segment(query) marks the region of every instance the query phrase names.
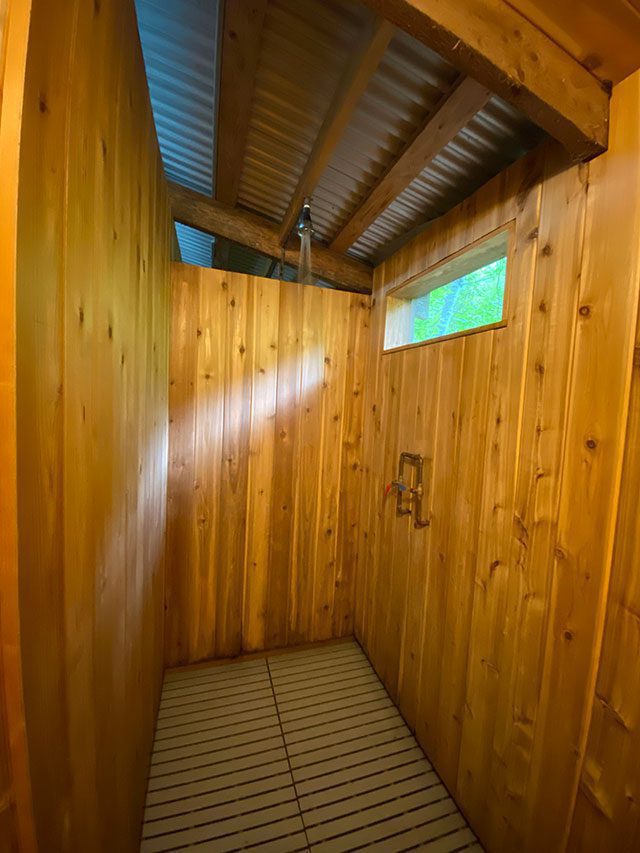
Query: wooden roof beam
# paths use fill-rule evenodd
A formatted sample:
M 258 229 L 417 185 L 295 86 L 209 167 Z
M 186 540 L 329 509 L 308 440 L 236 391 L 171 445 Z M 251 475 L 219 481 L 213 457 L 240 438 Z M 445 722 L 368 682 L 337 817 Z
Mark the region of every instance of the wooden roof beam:
M 252 248 L 271 257 L 279 258 L 282 251 L 279 240 L 279 229 L 277 224 L 263 217 L 217 201 L 171 182 L 169 186 L 172 213 L 175 220 L 206 232 Z M 372 293 L 372 268 L 366 264 L 345 256 L 314 243 L 311 255 L 312 271 L 315 276 L 326 279 L 347 289 L 364 293 Z M 285 263 L 298 266 L 299 249 L 287 245 L 284 250 Z
M 430 115 L 420 131 L 413 138 L 390 168 L 385 172 L 331 243 L 331 249 L 337 252 L 345 252 L 384 210 L 429 164 L 487 102 L 491 96 L 489 90 L 470 78 L 461 77 L 435 112 Z
M 441 0 L 360 0 L 368 7 L 431 48 L 465 74 L 472 77 L 516 107 L 531 120 L 561 142 L 576 161 L 586 160 L 606 150 L 608 134 L 609 94 L 606 88 L 595 76 L 504 0 L 465 0 L 461 3 Z
M 224 203 L 234 206 L 237 200 L 247 141 L 255 77 L 259 56 L 260 40 L 268 0 L 226 0 L 224 10 L 218 118 L 216 170 L 216 198 Z
M 336 92 L 317 136 L 313 147 L 289 204 L 280 229 L 280 241 L 283 246 L 289 237 L 301 211 L 305 196 L 310 196 L 315 188 L 347 126 L 360 99 L 377 68 L 393 36 L 395 28 L 382 18 L 373 20 L 354 52 L 340 80 Z

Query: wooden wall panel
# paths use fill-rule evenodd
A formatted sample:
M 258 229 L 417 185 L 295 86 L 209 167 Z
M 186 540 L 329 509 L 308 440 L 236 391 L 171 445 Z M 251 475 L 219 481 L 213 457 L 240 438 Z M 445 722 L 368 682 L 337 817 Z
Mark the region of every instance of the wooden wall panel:
M 0 851 L 35 851 L 35 831 L 32 808 L 25 720 L 24 716 L 22 667 L 20 651 L 20 624 L 18 578 L 18 535 L 16 421 L 16 336 L 15 319 L 18 169 L 21 126 L 21 106 L 23 93 L 30 9 L 30 0 L 0 0 L 0 472 L 0 641 Z
M 592 716 L 568 850 L 573 851 L 589 850 L 595 853 L 630 853 L 640 848 L 640 515 L 638 507 L 640 488 L 640 329 L 636 328 L 631 390 L 619 507 L 613 545 L 612 569 L 601 658 L 593 696 Z M 590 262 L 590 291 L 600 284 L 611 289 L 622 284 L 614 279 L 620 267 L 626 271 L 623 287 L 633 278 L 640 279 L 640 81 L 637 75 L 619 87 L 620 98 L 616 103 L 616 146 L 624 157 L 602 165 L 610 191 L 602 197 L 592 219 L 593 239 Z M 598 442 L 595 452 L 606 442 L 600 423 L 594 418 L 589 432 Z M 601 347 L 609 347 L 608 318 L 600 319 Z M 631 330 L 636 320 L 635 307 L 629 303 L 624 321 Z M 594 351 L 590 365 L 591 371 L 596 369 Z M 619 383 L 629 377 L 620 375 Z M 611 393 L 602 387 L 601 394 Z M 589 586 L 583 579 L 582 588 Z
M 163 666 L 163 568 L 165 541 L 168 416 L 168 267 L 170 232 L 168 203 L 132 3 L 107 0 L 97 3 L 61 0 L 53 17 L 49 3 L 33 2 L 26 77 L 18 204 L 17 323 L 19 559 L 25 703 L 35 815 L 40 849 L 67 851 L 138 849 L 148 763 Z
M 410 725 L 489 851 L 565 850 L 591 716 L 619 492 L 640 282 L 638 255 L 640 147 L 640 74 L 615 89 L 610 152 L 586 167 L 569 167 L 556 147 L 547 146 L 520 161 L 389 259 L 376 270 L 366 403 L 360 549 L 358 553 L 356 633 Z M 599 833 L 600 850 L 635 850 L 626 833 L 637 832 L 635 725 L 635 691 L 624 679 L 635 675 L 638 640 L 629 567 L 636 559 L 631 494 L 637 495 L 635 456 L 629 449 L 617 540 L 618 560 L 590 739 L 571 842 L 575 850 L 590 850 L 592 833 Z M 510 298 L 507 328 L 382 355 L 384 292 L 510 220 L 515 223 L 515 249 L 509 265 Z M 395 500 L 382 498 L 384 484 L 394 477 L 400 450 L 419 451 L 427 458 L 430 528 L 415 530 L 395 514 Z M 627 771 L 623 781 L 616 772 L 617 756 Z M 636 430 L 632 408 L 628 447 Z
M 370 304 L 368 297 L 174 263 L 170 381 L 170 454 L 166 612 L 166 658 L 169 665 L 348 635 L 353 632 L 354 572 L 358 538 L 362 447 L 362 411 Z

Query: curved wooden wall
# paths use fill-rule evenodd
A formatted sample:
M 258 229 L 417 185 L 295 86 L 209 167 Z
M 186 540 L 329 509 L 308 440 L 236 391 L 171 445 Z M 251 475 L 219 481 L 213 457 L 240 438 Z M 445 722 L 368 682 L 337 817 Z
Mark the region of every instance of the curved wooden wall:
M 640 682 L 626 688 L 624 679 L 637 673 L 638 640 L 635 585 L 624 571 L 639 575 L 634 510 L 637 514 L 636 406 L 630 423 L 626 475 L 615 551 L 613 546 L 624 449 L 640 285 L 640 74 L 617 86 L 613 97 L 610 151 L 584 168 L 568 168 L 554 148 L 543 149 L 512 167 L 393 256 L 376 270 L 365 426 L 365 467 L 359 555 L 356 634 L 430 757 L 489 851 L 562 851 L 567 843 L 581 771 L 582 779 L 572 839 L 573 850 L 590 850 L 595 826 L 601 834 L 600 851 L 638 849 L 636 720 Z M 515 219 L 517 250 L 510 263 L 511 301 L 507 328 L 381 356 L 385 289 L 421 271 L 479 237 Z M 430 460 L 430 528 L 415 531 L 382 498 L 383 483 L 392 477 L 401 450 L 420 452 Z M 596 684 L 613 550 L 614 581 L 600 676 Z M 629 846 L 622 831 L 634 825 L 635 847 Z M 615 764 L 627 767 L 628 776 L 619 776 Z
M 170 376 L 170 448 L 166 617 L 166 653 L 168 665 L 348 635 L 353 631 L 353 584 L 359 503 L 364 367 L 368 331 L 369 297 L 178 264 L 173 264 L 172 350 Z
M 153 124 L 133 6 L 129 0 L 58 0 L 34 0 L 27 62 L 20 169 L 17 275 L 17 389 L 20 594 L 25 702 L 34 808 L 41 851 L 133 851 L 138 849 L 148 765 L 163 666 L 163 568 L 166 514 L 169 212 L 164 177 Z

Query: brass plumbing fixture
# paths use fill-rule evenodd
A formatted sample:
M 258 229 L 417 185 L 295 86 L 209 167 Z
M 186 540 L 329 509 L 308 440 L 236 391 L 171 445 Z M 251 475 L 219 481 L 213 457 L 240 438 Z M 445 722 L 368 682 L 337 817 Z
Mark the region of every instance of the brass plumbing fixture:
M 388 494 L 394 487 L 396 491 L 396 515 L 401 516 L 412 514 L 412 508 L 404 506 L 404 493 L 407 492 L 413 503 L 414 527 L 419 528 L 429 526 L 429 520 L 422 517 L 422 501 L 424 493 L 423 480 L 423 459 L 421 455 L 408 452 L 401 452 L 399 459 L 398 474 L 397 479 L 392 481 L 386 488 L 385 494 Z M 409 485 L 405 482 L 404 475 L 405 463 L 411 464 L 415 471 L 415 485 Z

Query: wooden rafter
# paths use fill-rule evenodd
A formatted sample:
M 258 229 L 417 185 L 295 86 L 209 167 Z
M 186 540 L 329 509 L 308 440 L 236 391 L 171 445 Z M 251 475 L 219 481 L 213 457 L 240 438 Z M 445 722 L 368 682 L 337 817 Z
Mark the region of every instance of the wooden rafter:
M 585 160 L 603 152 L 607 147 L 609 107 L 609 94 L 595 76 L 504 0 L 466 0 L 459 2 L 424 0 L 361 0 L 364 4 L 431 48 L 465 74 L 474 78 L 515 106 L 525 115 L 562 143 L 576 161 Z
M 374 186 L 332 242 L 331 247 L 334 251 L 345 252 L 380 214 L 427 166 L 488 101 L 491 94 L 486 88 L 470 78 L 460 78 L 436 111 L 430 115 L 425 124 L 392 165 Z
M 237 199 L 246 146 L 255 76 L 258 61 L 261 33 L 268 0 L 226 0 L 224 11 L 218 121 L 216 176 L 216 198 L 223 203 L 234 205 Z
M 287 241 L 299 215 L 305 196 L 311 195 L 328 163 L 335 148 L 342 136 L 357 105 L 380 62 L 396 29 L 383 19 L 378 18 L 373 21 L 354 52 L 342 76 L 331 104 L 285 214 L 280 231 L 280 241 L 282 245 Z
M 173 216 L 175 220 L 206 232 L 252 248 L 271 257 L 279 258 L 282 251 L 279 241 L 278 225 L 263 217 L 214 200 L 176 184 L 170 184 L 169 188 Z M 365 264 L 321 246 L 314 244 L 311 255 L 313 274 L 348 289 L 369 294 L 372 289 L 372 268 Z M 284 258 L 286 263 L 297 266 L 299 255 L 298 248 L 284 247 Z

